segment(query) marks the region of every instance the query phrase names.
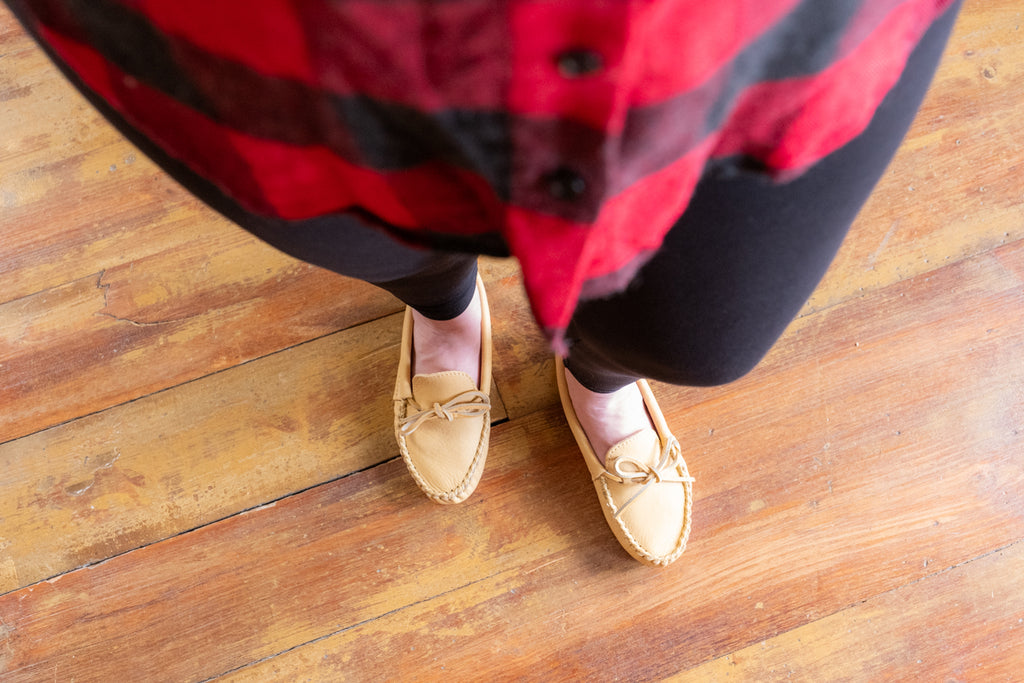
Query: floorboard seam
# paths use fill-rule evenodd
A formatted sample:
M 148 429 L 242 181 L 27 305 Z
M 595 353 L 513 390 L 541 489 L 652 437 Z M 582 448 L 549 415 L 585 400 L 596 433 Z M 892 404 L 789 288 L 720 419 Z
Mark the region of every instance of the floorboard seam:
M 323 339 L 376 322 L 388 317 L 398 315 L 400 311 L 383 315 L 311 338 L 216 371 L 115 404 L 16 436 L 0 442 L 1 446 L 56 428 L 149 398 L 204 379 L 215 376 Z M 899 280 L 878 288 L 859 293 L 798 315 L 796 321 L 828 311 L 836 307 L 871 295 L 908 280 Z M 951 266 L 978 258 L 995 250 L 1024 240 L 1020 238 L 992 246 L 977 252 L 965 255 L 952 262 L 946 262 L 933 270 L 915 274 L 910 280 L 924 275 L 931 275 Z M 85 277 L 98 275 L 101 280 L 106 270 Z M 118 320 L 123 320 L 112 315 L 104 314 L 108 317 Z M 124 320 L 128 324 L 138 324 L 128 320 Z
M 818 308 L 814 308 L 808 311 L 799 313 L 794 320 L 800 320 L 827 311 L 855 300 L 865 298 L 899 284 L 907 282 L 925 276 L 929 278 L 949 267 L 976 259 L 1013 244 L 1024 241 L 1024 237 L 1019 237 L 985 247 L 975 252 L 961 255 L 955 260 L 943 260 L 940 265 L 930 270 L 918 272 L 907 278 L 901 278 L 872 289 L 862 289 L 855 293 Z
M 708 658 L 674 674 L 678 675 L 693 671 L 708 663 L 730 656 L 747 648 L 761 641 L 774 639 L 796 630 L 831 617 L 869 602 L 941 575 L 990 556 L 1007 550 L 1024 542 L 1024 537 L 1013 541 L 969 559 L 917 578 L 900 585 L 860 599 L 835 610 L 831 613 L 822 615 L 812 620 L 773 634 L 767 638 L 759 638 L 739 647 Z
M 40 428 L 0 442 L 0 447 L 47 431 L 65 426 L 84 419 L 92 417 L 192 384 L 245 366 L 301 347 L 372 323 L 397 314 L 392 313 L 352 325 L 348 327 L 335 330 L 241 362 L 194 378 L 135 397 L 131 399 L 49 425 Z M 117 318 L 109 314 L 96 313 L 100 315 L 131 324 L 137 324 L 130 321 Z
M 95 568 L 126 555 L 200 530 L 207 527 L 224 522 L 239 516 L 249 514 L 264 508 L 272 507 L 284 500 L 307 492 L 314 489 L 332 484 L 400 459 L 401 455 L 395 455 L 386 459 L 346 473 L 279 496 L 271 500 L 256 504 L 216 519 L 185 529 L 165 537 L 120 552 L 107 558 L 83 564 L 51 576 L 5 592 L 0 592 L 0 600 L 4 597 L 44 583 L 55 583 L 63 577 L 76 572 Z
M 253 667 L 298 649 L 306 647 L 400 612 L 438 599 L 453 593 L 492 579 L 510 570 L 504 569 L 459 586 L 449 589 L 438 594 L 423 598 L 381 614 L 358 622 L 285 649 L 281 651 L 212 676 L 198 683 L 208 683 L 219 678 Z
M 45 293 L 68 286 L 80 281 L 88 279 L 102 278 L 107 269 L 105 268 L 97 272 L 88 273 L 78 277 L 52 285 L 40 290 L 17 296 L 11 299 L 4 301 L 0 301 L 0 307 L 16 303 L 23 300 L 41 295 Z M 6 55 L 0 54 L 0 60 Z

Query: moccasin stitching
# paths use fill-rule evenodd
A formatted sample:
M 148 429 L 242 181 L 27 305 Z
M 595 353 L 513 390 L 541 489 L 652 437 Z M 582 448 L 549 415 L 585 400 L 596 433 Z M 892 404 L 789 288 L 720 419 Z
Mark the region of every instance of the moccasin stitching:
M 473 460 L 466 474 L 457 486 L 449 491 L 441 491 L 426 481 L 414 463 L 412 457 L 409 453 L 406 438 L 406 434 L 401 431 L 401 426 L 408 416 L 409 402 L 415 399 L 400 399 L 395 401 L 396 406 L 395 417 L 395 429 L 402 457 L 419 488 L 432 500 L 443 503 L 456 503 L 464 501 L 467 496 L 466 491 L 473 481 L 475 473 L 486 455 L 489 438 L 490 418 L 490 405 L 482 416 L 484 423 Z
M 459 503 L 468 498 L 480 480 L 489 445 L 490 419 L 491 402 L 488 393 L 491 382 L 491 333 L 489 308 L 485 288 L 479 273 L 476 280 L 483 316 L 481 332 L 481 371 L 480 386 L 471 391 L 464 392 L 444 403 L 437 402 L 424 411 L 412 395 L 412 376 L 406 375 L 407 381 L 403 381 L 403 370 L 411 371 L 403 366 L 411 355 L 411 310 L 407 307 L 403 330 L 402 347 L 403 351 L 395 393 L 394 428 L 400 452 L 407 468 L 418 486 L 431 500 L 441 503 Z M 482 417 L 483 423 L 475 453 L 467 472 L 456 488 L 449 491 L 441 491 L 428 483 L 415 465 L 409 451 L 406 436 L 413 432 L 425 421 L 436 417 L 452 421 L 459 417 Z M 421 413 L 417 416 L 410 416 L 410 403 Z
M 629 542 L 632 549 L 647 560 L 660 566 L 666 566 L 676 560 L 685 550 L 691 527 L 692 482 L 683 482 L 685 501 L 685 522 L 676 541 L 675 546 L 669 555 L 661 556 L 655 555 L 643 547 L 618 515 L 618 511 L 607 483 L 603 477 L 599 477 L 601 486 L 603 490 L 602 503 L 611 513 L 610 517 L 615 523 Z
M 618 477 L 599 462 L 594 463 L 601 471 L 592 479 L 608 524 L 620 532 L 615 534 L 621 544 L 629 544 L 627 550 L 637 559 L 656 566 L 666 566 L 677 560 L 685 550 L 692 525 L 692 485 L 694 480 L 689 474 L 685 461 L 680 451 L 675 467 L 677 476 L 682 480 L 670 483 L 682 483 L 684 490 L 684 516 L 683 525 L 672 552 L 665 556 L 657 556 L 642 546 L 618 515 L 620 511 L 613 501 L 608 484 L 608 479 L 623 481 L 623 477 Z M 558 386 L 564 409 L 575 437 L 590 467 L 585 446 L 593 450 L 579 424 L 571 401 L 567 400 L 567 390 L 565 386 L 564 369 L 560 358 L 556 358 L 556 367 Z M 654 430 L 661 442 L 664 434 L 672 440 L 663 448 L 667 449 L 672 443 L 679 444 L 664 424 L 660 411 L 660 407 L 648 388 L 645 393 L 643 385 L 641 392 L 644 396 L 644 401 L 653 418 L 658 411 Z M 661 430 L 656 426 L 662 424 Z M 663 450 L 664 457 L 667 450 Z

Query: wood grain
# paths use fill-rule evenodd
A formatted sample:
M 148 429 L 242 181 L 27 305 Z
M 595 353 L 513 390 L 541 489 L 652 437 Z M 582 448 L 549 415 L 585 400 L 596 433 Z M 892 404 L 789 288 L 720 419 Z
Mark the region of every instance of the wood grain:
M 694 529 L 687 555 L 668 571 L 651 571 L 627 558 L 608 531 L 559 408 L 548 347 L 532 322 L 514 262 L 487 258 L 481 264 L 495 316 L 495 424 L 488 468 L 474 498 L 459 508 L 437 507 L 420 494 L 395 456 L 389 411 L 401 306 L 385 294 L 285 258 L 203 207 L 116 134 L 59 75 L 0 7 L 0 481 L 0 677 L 5 681 L 110 681 L 129 672 L 144 680 L 585 680 L 777 680 L 1014 680 L 1024 663 L 1024 606 L 1024 196 L 1018 176 L 1024 161 L 1024 12 L 1015 3 L 968 0 L 935 83 L 913 128 L 821 287 L 762 365 L 737 383 L 712 389 L 655 387 L 697 479 Z
M 920 680 L 1011 681 L 1020 679 L 1020 654 L 1024 649 L 1024 589 L 1013 577 L 1024 576 L 1024 543 L 1019 543 L 865 601 L 807 625 L 701 665 L 671 679 L 677 683 L 733 681 L 798 680 L 836 680 L 836 671 L 842 671 L 845 680 Z
M 278 354 L 0 446 L 0 536 L 6 539 L 4 555 L 17 576 L 17 583 L 0 586 L 0 592 L 52 577 L 84 564 L 98 561 L 397 456 L 391 424 L 390 401 L 401 323 L 398 315 L 359 328 L 307 344 L 284 355 Z
M 234 245 L 210 245 L 211 240 L 198 239 L 157 255 L 97 273 L 0 305 L 0 354 L 5 380 L 0 392 L 0 442 L 11 440 L 80 416 L 126 402 L 400 310 L 402 305 L 382 290 L 289 260 L 248 241 Z
M 547 545 L 532 562 L 431 601 L 342 632 L 239 672 L 237 680 L 326 680 L 365 671 L 380 672 L 380 678 L 473 677 L 487 661 L 501 662 L 483 675 L 506 681 L 525 675 L 562 680 L 602 677 L 646 680 L 684 670 L 719 652 L 730 652 L 814 621 L 856 602 L 931 577 L 987 552 L 970 550 L 964 544 L 995 549 L 1019 541 L 1024 522 L 1024 370 L 1024 343 L 1020 323 L 1022 246 L 1018 243 L 993 264 L 964 264 L 954 276 L 898 284 L 884 295 L 892 315 L 875 321 L 893 366 L 906 369 L 913 382 L 893 376 L 892 366 L 860 353 L 829 358 L 828 348 L 807 349 L 808 361 L 822 351 L 828 370 L 824 378 L 799 366 L 753 378 L 731 404 L 674 406 L 669 415 L 681 433 L 700 434 L 717 427 L 705 443 L 691 439 L 690 469 L 698 479 L 694 534 L 683 565 L 664 573 L 632 572 L 592 541 L 565 550 Z M 936 327 L 932 318 L 949 320 L 980 302 L 938 298 L 953 280 L 970 291 L 991 278 L 993 266 L 1007 289 L 995 296 L 996 318 L 1009 321 L 1005 337 L 985 337 L 976 320 Z M 851 304 L 824 314 L 820 341 L 849 339 L 863 324 Z M 592 510 L 590 522 L 582 518 L 577 534 L 593 533 L 599 544 L 609 543 L 586 482 L 565 509 Z M 948 622 L 933 631 L 941 643 L 960 648 L 960 628 L 985 627 L 978 619 Z M 834 671 L 857 671 L 855 660 L 822 663 L 821 678 L 834 678 Z M 1007 591 L 1024 594 L 1024 575 L 1009 569 L 1001 575 Z M 1003 661 L 1012 663 L 1020 653 L 1007 648 Z M 793 414 L 776 426 L 777 411 Z M 936 364 L 945 370 L 922 381 Z M 933 339 L 923 356 L 921 336 Z M 961 340 L 964 334 L 977 336 L 973 346 Z M 933 662 L 936 673 L 951 659 Z M 1016 641 L 1010 633 L 999 644 Z
M 881 291 L 893 314 L 873 321 L 887 359 L 908 370 L 912 388 L 869 352 L 830 355 L 829 347 L 861 330 L 860 301 L 819 313 L 822 342 L 816 353 L 829 367 L 825 380 L 796 361 L 786 370 L 753 378 L 731 414 L 742 415 L 774 395 L 781 407 L 717 430 L 711 453 L 692 443 L 688 460 L 699 483 L 694 535 L 683 565 L 657 573 L 629 561 L 606 530 L 583 467 L 556 408 L 496 426 L 490 468 L 472 502 L 453 511 L 422 500 L 397 460 L 327 484 L 259 509 L 0 598 L 0 613 L 10 632 L 8 669 L 30 679 L 45 670 L 72 670 L 89 680 L 142 665 L 178 677 L 204 678 L 279 654 L 242 675 L 283 680 L 348 673 L 388 678 L 432 670 L 432 662 L 501 679 L 536 673 L 539 642 L 550 656 L 540 673 L 558 677 L 668 675 L 814 621 L 866 597 L 884 593 L 1018 541 L 1024 534 L 1024 471 L 1020 459 L 1024 374 L 1024 241 L 987 256 Z M 953 315 L 959 309 L 999 312 L 1008 329 L 978 338 L 978 317 Z M 700 424 L 702 406 L 669 411 L 683 434 Z M 658 657 L 637 660 L 612 654 L 631 643 L 657 644 Z M 924 370 L 937 364 L 945 367 L 946 391 L 936 391 Z M 937 295 L 955 281 L 970 295 L 958 301 Z M 921 354 L 921 337 L 933 339 L 929 354 Z M 194 606 L 183 622 L 178 605 Z M 992 356 L 1010 356 L 995 367 Z M 885 412 L 892 421 L 878 429 Z
M 123 140 L 58 77 L 22 34 L 4 33 L 12 52 L 2 64 L 4 82 L 27 81 L 2 103 L 4 119 L 14 122 L 12 149 L 0 163 L 7 225 L 17 225 L 0 246 L 0 268 L 13 298 L 35 294 L 50 300 L 47 290 L 102 273 L 106 282 L 134 288 L 110 313 L 127 321 L 163 322 L 163 329 L 141 332 L 115 325 L 67 340 L 43 336 L 26 341 L 52 350 L 64 362 L 10 363 L 16 403 L 30 411 L 4 410 L 0 424 L 0 442 L 74 418 L 87 405 L 107 407 L 296 344 L 311 324 L 314 337 L 396 311 L 395 303 L 376 291 L 302 266 L 262 245 L 199 204 Z M 948 258 L 968 256 L 1021 236 L 1021 207 L 1014 199 L 1015 170 L 1024 154 L 1015 114 L 1015 93 L 1024 91 L 1024 47 L 1014 33 L 1014 12 L 994 7 L 990 13 L 965 12 L 933 91 L 890 172 L 856 224 L 853 235 L 805 313 L 941 266 Z M 513 299 L 498 291 L 495 306 L 512 312 L 500 318 L 498 363 L 534 370 L 506 373 L 513 415 L 553 400 L 548 376 L 551 361 L 527 310 L 515 306 L 520 286 L 513 271 L 504 273 Z M 121 376 L 124 355 L 84 352 L 114 347 L 138 357 L 157 347 L 175 362 L 137 364 L 156 375 L 133 392 L 97 378 Z M 20 308 L 9 313 L 0 308 L 0 329 L 10 327 Z M 242 327 L 251 320 L 261 320 L 259 336 Z M 912 214 L 910 232 L 900 233 L 899 224 Z M 209 320 L 225 307 L 229 309 L 216 326 Z M 21 102 L 47 105 L 42 113 Z M 970 49 L 983 41 L 999 48 Z M 317 306 L 295 306 L 296 301 L 315 301 Z M 982 168 L 985 186 L 975 183 Z
M 0 574 L 0 593 L 56 576 L 72 569 L 132 550 L 326 481 L 342 477 L 397 456 L 391 402 L 402 315 L 393 315 L 175 388 L 0 446 L 0 541 L 6 570 Z M 491 413 L 496 422 L 506 417 L 498 395 Z

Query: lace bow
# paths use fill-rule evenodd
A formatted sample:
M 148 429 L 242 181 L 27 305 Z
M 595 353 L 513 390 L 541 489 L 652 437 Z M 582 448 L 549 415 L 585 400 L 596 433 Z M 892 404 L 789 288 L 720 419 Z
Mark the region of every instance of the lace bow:
M 614 513 L 617 518 L 626 508 L 654 483 L 691 483 L 695 480 L 689 475 L 677 438 L 669 436 L 664 446 L 658 462 L 653 467 L 641 460 L 630 456 L 621 456 L 614 461 L 613 472 L 605 470 L 598 475 L 620 484 L 629 483 L 643 486 Z M 683 474 L 679 474 L 680 468 Z
M 489 396 L 482 391 L 474 390 L 461 393 L 444 404 L 435 402 L 432 407 L 409 415 L 402 419 L 400 425 L 400 430 L 405 437 L 411 434 L 426 421 L 433 418 L 445 419 L 452 422 L 456 417 L 473 417 L 485 415 L 490 408 Z

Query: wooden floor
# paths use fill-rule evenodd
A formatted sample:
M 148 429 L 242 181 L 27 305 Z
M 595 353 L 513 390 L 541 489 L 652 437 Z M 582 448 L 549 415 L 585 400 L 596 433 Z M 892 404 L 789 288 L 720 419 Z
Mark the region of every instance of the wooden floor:
M 400 330 L 399 304 L 384 293 L 282 257 L 199 205 L 110 129 L 64 82 L 3 8 L 0 23 L 0 680 L 13 681 L 651 680 L 708 681 L 823 680 L 1024 681 L 1024 11 L 1019 0 L 968 0 L 931 94 L 911 134 L 819 291 L 762 366 L 738 383 L 711 390 L 655 386 L 697 479 L 691 547 L 673 568 L 652 571 L 627 557 L 608 530 L 557 403 L 551 360 L 529 317 L 515 264 L 488 260 L 483 267 L 496 317 L 496 387 L 502 401 L 484 480 L 470 502 L 452 509 L 430 503 L 407 477 L 392 440 L 390 399 Z

